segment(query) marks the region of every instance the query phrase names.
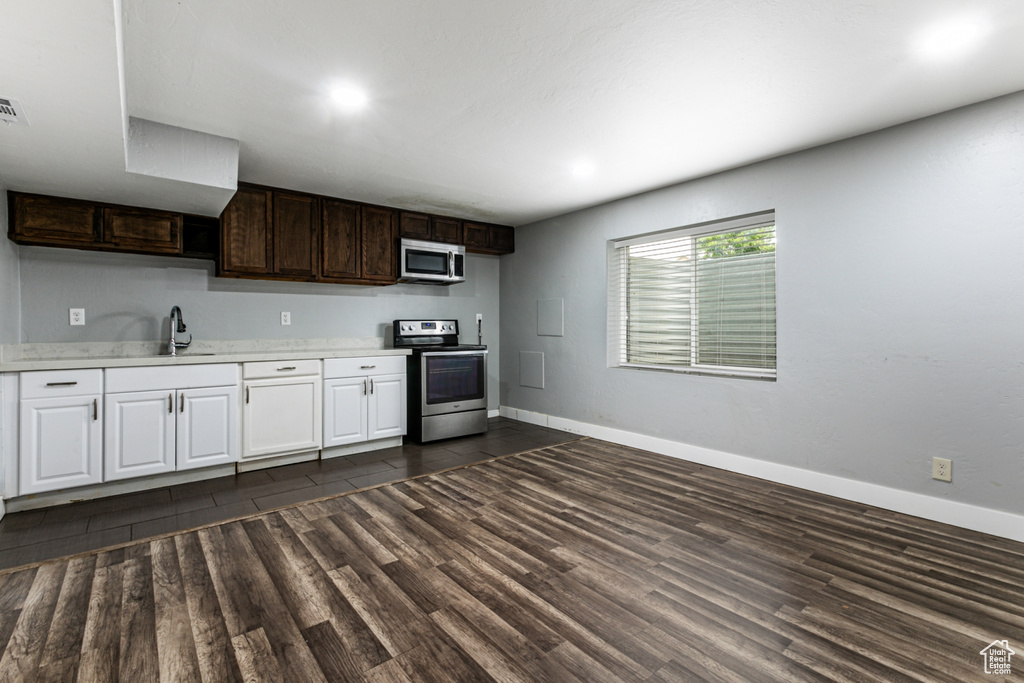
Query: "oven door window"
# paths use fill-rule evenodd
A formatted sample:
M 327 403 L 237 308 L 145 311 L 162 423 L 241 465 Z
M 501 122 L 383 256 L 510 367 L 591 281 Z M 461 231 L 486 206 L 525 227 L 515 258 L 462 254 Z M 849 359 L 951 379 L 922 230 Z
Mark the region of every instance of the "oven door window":
M 425 382 L 426 386 L 426 404 L 431 405 L 453 402 L 459 402 L 485 398 L 485 368 L 483 355 L 442 355 L 425 356 L 423 360 L 426 364 Z
M 405 252 L 405 272 L 412 274 L 435 275 L 447 276 L 449 272 L 448 252 L 423 251 L 410 249 Z

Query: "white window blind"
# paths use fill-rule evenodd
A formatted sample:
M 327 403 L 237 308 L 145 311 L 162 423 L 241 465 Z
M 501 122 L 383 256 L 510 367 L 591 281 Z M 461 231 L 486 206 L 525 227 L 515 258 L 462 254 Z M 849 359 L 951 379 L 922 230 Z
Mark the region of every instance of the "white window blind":
M 610 242 L 608 268 L 609 298 L 609 365 L 644 367 L 683 371 L 774 378 L 776 371 L 775 219 L 773 212 Z

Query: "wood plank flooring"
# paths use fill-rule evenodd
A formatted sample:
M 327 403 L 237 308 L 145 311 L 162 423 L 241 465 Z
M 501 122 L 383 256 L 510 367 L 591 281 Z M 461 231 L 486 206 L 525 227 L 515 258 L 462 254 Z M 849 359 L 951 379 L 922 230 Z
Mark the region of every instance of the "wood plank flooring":
M 190 531 L 0 574 L 0 681 L 618 681 L 920 681 L 1021 680 L 1024 667 L 1024 545 L 615 445 L 585 439 Z M 985 676 L 979 651 L 996 639 L 1007 639 L 1018 654 L 1012 677 Z
M 248 514 L 323 497 L 549 445 L 567 442 L 578 438 L 572 434 L 502 418 L 492 418 L 487 433 L 422 445 L 411 444 L 339 458 L 311 461 L 67 505 L 6 515 L 0 522 L 0 569 L 8 568 L 236 518 Z

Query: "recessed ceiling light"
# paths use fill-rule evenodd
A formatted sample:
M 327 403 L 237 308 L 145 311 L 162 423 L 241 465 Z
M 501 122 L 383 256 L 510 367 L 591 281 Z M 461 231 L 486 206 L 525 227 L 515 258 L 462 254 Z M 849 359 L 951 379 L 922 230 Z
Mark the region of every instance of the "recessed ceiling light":
M 344 84 L 333 87 L 330 94 L 333 102 L 339 109 L 348 112 L 355 112 L 364 108 L 369 103 L 369 98 L 365 90 L 360 87 L 353 84 Z
M 582 160 L 575 163 L 572 168 L 572 173 L 575 177 L 582 178 L 592 177 L 596 171 L 596 166 L 591 162 L 586 160 Z
M 918 33 L 913 42 L 913 51 L 918 57 L 931 61 L 947 61 L 965 55 L 981 43 L 991 30 L 990 22 L 977 15 L 959 15 L 934 23 Z

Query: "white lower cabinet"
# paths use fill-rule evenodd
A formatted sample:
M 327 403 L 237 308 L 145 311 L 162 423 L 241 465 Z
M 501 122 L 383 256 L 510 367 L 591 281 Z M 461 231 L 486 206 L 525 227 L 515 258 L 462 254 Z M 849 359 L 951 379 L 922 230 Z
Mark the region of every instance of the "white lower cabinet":
M 76 397 L 23 400 L 20 407 L 20 466 L 19 491 L 21 495 L 102 482 L 102 431 L 100 427 L 100 395 Z
M 367 407 L 368 378 L 362 377 L 331 379 L 324 381 L 324 437 L 323 444 L 324 448 L 362 442 L 368 439 Z
M 183 470 L 235 462 L 238 458 L 238 386 L 190 389 L 178 392 L 179 411 L 176 434 L 177 456 L 177 470 Z
M 400 436 L 406 434 L 406 389 L 405 356 L 334 359 L 324 360 L 324 425 L 323 448 L 348 445 L 385 438 Z
M 174 391 L 149 391 L 114 394 L 108 394 L 105 398 L 104 458 L 105 480 L 109 481 L 174 471 L 176 466 L 175 449 L 175 436 Z
M 228 463 L 237 461 L 237 386 L 121 393 L 106 395 L 105 454 L 105 479 L 109 481 Z
M 279 363 L 254 362 L 243 364 L 244 387 L 242 460 L 321 449 L 322 414 L 320 362 L 304 360 Z
M 110 369 L 106 371 L 106 387 L 103 449 L 104 481 L 112 481 L 209 466 L 233 463 L 238 460 L 238 366 L 234 364 L 211 364 Z
M 371 392 L 368 396 L 368 440 L 404 435 L 406 431 L 406 374 L 404 373 L 370 377 Z
M 19 459 L 18 494 L 24 495 L 102 482 L 102 370 L 74 370 L 70 371 L 46 371 L 20 373 Z

